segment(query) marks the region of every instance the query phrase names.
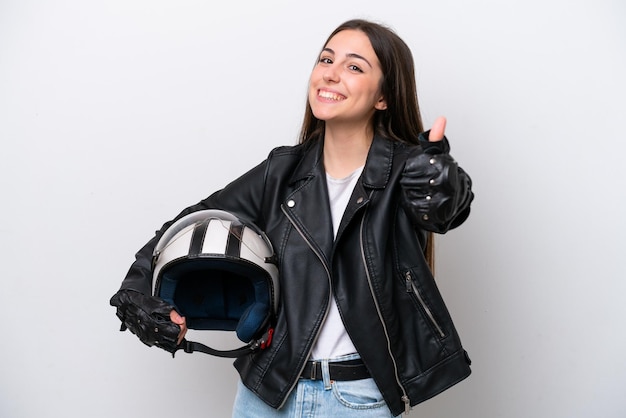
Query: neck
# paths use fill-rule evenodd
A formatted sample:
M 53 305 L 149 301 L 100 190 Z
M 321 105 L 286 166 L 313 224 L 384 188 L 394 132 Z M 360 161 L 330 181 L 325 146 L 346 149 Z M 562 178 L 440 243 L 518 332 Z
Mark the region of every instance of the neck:
M 371 129 L 359 130 L 344 130 L 330 129 L 327 127 L 325 131 L 323 156 L 324 154 L 324 166 L 327 173 L 333 177 L 338 178 L 344 178 L 353 172 L 358 168 L 364 166 L 373 138 L 373 133 Z

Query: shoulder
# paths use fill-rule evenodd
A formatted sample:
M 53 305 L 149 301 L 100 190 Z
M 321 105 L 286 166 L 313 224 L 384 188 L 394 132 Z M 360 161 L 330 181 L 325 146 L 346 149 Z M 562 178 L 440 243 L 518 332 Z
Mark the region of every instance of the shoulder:
M 307 144 L 298 144 L 294 145 L 285 145 L 276 147 L 271 150 L 269 154 L 268 159 L 277 158 L 287 158 L 300 157 L 307 153 L 310 148 Z
M 320 147 L 313 143 L 305 143 L 288 146 L 280 146 L 272 149 L 267 159 L 268 165 L 286 168 L 286 167 L 305 166 L 309 166 L 315 163 L 319 158 Z

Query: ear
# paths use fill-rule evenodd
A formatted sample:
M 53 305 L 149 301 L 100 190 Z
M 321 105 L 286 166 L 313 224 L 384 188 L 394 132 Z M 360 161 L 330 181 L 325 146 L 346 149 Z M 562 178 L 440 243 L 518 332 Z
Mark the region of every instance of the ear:
M 386 110 L 387 108 L 387 104 L 385 98 L 381 96 L 377 102 L 376 101 L 375 108 L 378 110 Z

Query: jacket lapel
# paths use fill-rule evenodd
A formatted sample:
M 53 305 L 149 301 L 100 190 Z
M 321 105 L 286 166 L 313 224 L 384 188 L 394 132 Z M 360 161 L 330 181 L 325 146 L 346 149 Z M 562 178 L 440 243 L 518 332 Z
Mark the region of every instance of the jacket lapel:
M 358 211 L 370 202 L 372 190 L 385 188 L 389 180 L 393 159 L 393 145 L 391 141 L 385 140 L 379 136 L 375 136 L 369 151 L 365 166 L 360 179 L 357 183 L 342 218 L 337 234 L 336 241 L 338 241 L 347 226 Z
M 330 260 L 334 242 L 325 171 L 322 160 L 322 149 L 323 141 L 316 141 L 305 152 L 302 160 L 292 175 L 290 183 L 295 189 L 283 202 L 283 209 L 297 228 L 310 243 L 325 259 L 326 264 Z M 361 178 L 357 183 L 345 211 L 337 233 L 337 241 L 358 210 L 369 203 L 372 190 L 385 188 L 389 180 L 392 166 L 394 149 L 393 143 L 380 137 L 375 136 L 371 146 Z
M 325 173 L 321 156 L 322 141 L 316 141 L 305 153 L 302 160 L 294 172 L 291 179 L 290 184 L 296 189 L 286 197 L 282 204 L 283 209 L 294 225 L 319 255 L 323 257 L 328 267 L 333 241 L 332 221 L 330 210 Z

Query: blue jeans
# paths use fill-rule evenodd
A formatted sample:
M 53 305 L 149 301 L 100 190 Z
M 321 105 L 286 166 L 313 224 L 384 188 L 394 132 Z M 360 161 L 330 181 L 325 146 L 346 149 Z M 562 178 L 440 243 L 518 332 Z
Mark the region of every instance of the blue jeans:
M 233 418 L 300 418 L 304 417 L 311 418 L 393 418 L 380 392 L 372 378 L 350 381 L 330 381 L 328 367 L 328 360 L 322 360 L 322 370 L 323 380 L 317 380 L 299 379 L 298 383 L 285 402 L 281 409 L 274 409 L 266 404 L 240 382 L 238 388 L 233 408 Z M 359 355 L 347 355 L 331 361 L 342 361 L 359 358 Z

